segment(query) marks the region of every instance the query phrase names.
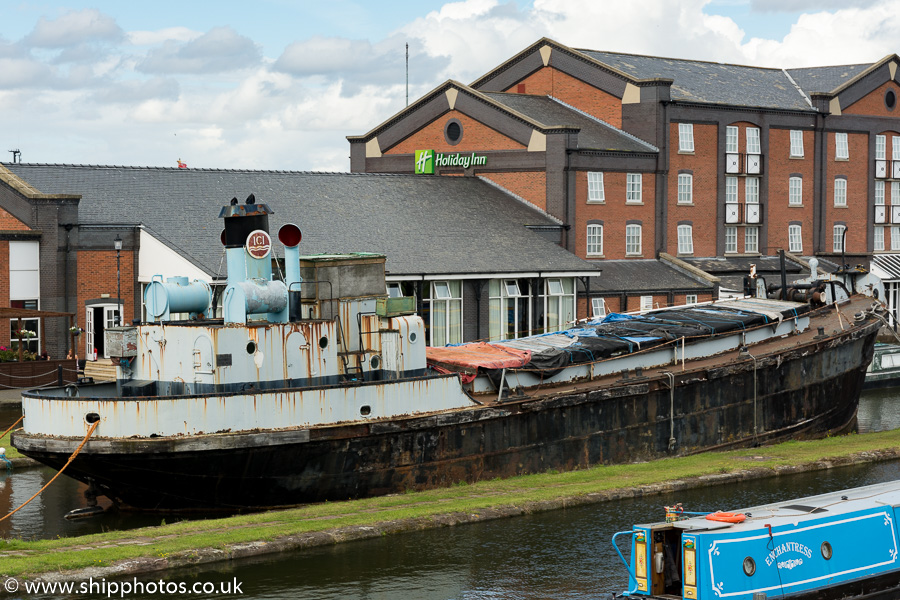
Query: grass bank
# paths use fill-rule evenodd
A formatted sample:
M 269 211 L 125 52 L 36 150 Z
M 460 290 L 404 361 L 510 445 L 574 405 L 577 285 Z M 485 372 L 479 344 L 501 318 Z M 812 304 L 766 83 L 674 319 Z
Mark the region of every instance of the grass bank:
M 538 511 L 617 498 L 830 467 L 900 457 L 900 430 L 888 432 L 838 437 L 812 441 L 794 441 L 768 447 L 663 459 L 644 463 L 603 466 L 572 472 L 531 475 L 427 491 L 342 502 L 310 505 L 299 508 L 211 520 L 166 524 L 156 527 L 42 541 L 7 540 L 0 542 L 0 572 L 6 576 L 29 577 L 53 573 L 55 578 L 76 578 L 88 571 L 95 576 L 143 572 L 323 544 Z
M 5 448 L 6 457 L 10 459 L 23 457 L 10 443 L 10 439 L 11 433 L 4 435 L 0 440 L 0 447 Z

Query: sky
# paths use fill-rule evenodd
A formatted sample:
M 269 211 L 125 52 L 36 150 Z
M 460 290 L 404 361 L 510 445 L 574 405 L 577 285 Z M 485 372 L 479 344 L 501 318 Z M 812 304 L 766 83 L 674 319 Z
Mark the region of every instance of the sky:
M 12 162 L 11 149 L 21 150 L 21 162 L 175 167 L 179 158 L 191 168 L 315 171 L 349 171 L 349 136 L 366 134 L 412 102 L 450 78 L 468 84 L 544 36 L 571 47 L 781 68 L 869 63 L 900 51 L 900 0 L 464 0 L 452 3 L 435 0 L 215 0 L 135 0 L 0 0 L 0 162 Z M 408 86 L 405 51 L 409 45 Z

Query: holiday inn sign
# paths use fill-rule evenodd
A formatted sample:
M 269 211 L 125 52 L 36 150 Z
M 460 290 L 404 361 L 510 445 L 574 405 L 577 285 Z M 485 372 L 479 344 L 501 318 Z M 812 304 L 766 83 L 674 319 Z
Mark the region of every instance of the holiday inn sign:
M 460 167 L 464 169 L 474 166 L 482 166 L 487 164 L 487 157 L 483 155 L 455 153 L 448 154 L 444 153 L 437 153 L 433 150 L 415 150 L 415 157 L 414 174 L 434 174 L 436 167 Z

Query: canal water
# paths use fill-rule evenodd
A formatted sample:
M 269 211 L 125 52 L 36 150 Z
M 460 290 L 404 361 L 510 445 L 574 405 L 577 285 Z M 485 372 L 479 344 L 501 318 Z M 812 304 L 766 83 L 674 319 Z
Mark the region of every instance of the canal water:
M 614 532 L 631 529 L 632 524 L 664 519 L 663 505 L 680 502 L 690 511 L 729 510 L 900 478 L 900 460 L 686 491 L 640 499 L 631 499 L 490 522 L 392 536 L 201 568 L 146 575 L 137 579 L 145 585 L 162 580 L 166 584 L 239 586 L 241 598 L 255 599 L 376 600 L 401 598 L 414 600 L 579 599 L 598 597 L 603 592 L 624 590 L 627 586 L 627 572 L 609 542 Z M 98 519 L 70 522 L 60 516 L 80 504 L 80 485 L 61 477 L 34 504 L 34 508 L 0 524 L 1 537 L 39 538 L 80 535 L 96 531 L 159 524 L 160 518 L 111 512 Z M 860 403 L 860 428 L 864 431 L 900 428 L 900 390 L 866 392 Z M 34 493 L 53 473 L 47 469 L 17 470 L 11 478 L 1 475 L 0 510 L 4 514 Z M 222 594 L 191 594 L 196 598 L 230 597 Z M 157 594 L 126 594 L 130 598 L 157 598 Z M 0 424 L 9 420 L 0 412 Z M 92 597 L 107 596 L 98 590 Z

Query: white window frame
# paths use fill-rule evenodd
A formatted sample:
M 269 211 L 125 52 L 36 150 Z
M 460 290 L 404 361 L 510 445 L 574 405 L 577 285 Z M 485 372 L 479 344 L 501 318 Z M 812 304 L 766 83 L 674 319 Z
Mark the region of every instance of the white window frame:
M 588 224 L 586 230 L 586 256 L 603 256 L 603 225 L 599 224 Z
M 464 321 L 462 295 L 464 286 L 463 282 L 456 280 L 431 280 L 429 297 L 422 299 L 429 305 L 428 342 L 430 346 L 444 346 L 450 344 L 461 343 L 463 339 L 463 327 Z M 458 317 L 454 322 L 451 315 L 458 310 Z M 454 288 L 458 290 L 458 295 L 454 293 Z M 440 316 L 444 317 L 441 323 Z
M 693 255 L 692 226 L 687 224 L 682 224 L 677 226 L 677 237 L 678 255 Z
M 587 203 L 605 203 L 605 194 L 603 172 L 597 172 L 593 171 L 587 173 L 588 189 L 588 194 Z
M 642 255 L 642 225 L 638 224 L 626 224 L 625 241 L 625 252 L 626 256 L 638 256 Z
M 802 200 L 803 198 L 802 193 L 803 181 L 801 177 L 789 177 L 789 206 L 802 206 Z
M 900 226 L 891 226 L 891 248 L 894 252 L 900 250 Z
M 692 174 L 687 174 L 683 173 L 678 175 L 678 193 L 677 204 L 693 204 L 692 186 L 693 178 Z
M 386 290 L 389 297 L 392 298 L 403 297 L 403 294 L 401 284 L 398 282 L 386 282 Z
M 739 128 L 736 126 L 726 126 L 726 140 L 725 149 L 726 153 L 739 153 Z
M 900 160 L 900 136 L 892 136 L 892 160 L 896 161 Z
M 835 133 L 835 160 L 849 160 L 849 154 L 848 133 Z
M 725 199 L 726 203 L 738 203 L 738 178 L 734 176 L 725 176 Z
M 492 279 L 489 283 L 489 333 L 491 341 L 495 341 L 507 338 L 510 315 L 513 319 L 513 325 L 512 338 L 517 338 L 532 333 L 527 328 L 532 326 L 532 299 L 530 285 L 526 279 L 525 284 L 528 288 L 524 295 L 516 279 Z M 519 329 L 522 320 L 526 322 L 526 329 Z
M 876 135 L 875 160 L 886 160 L 886 135 Z
M 595 318 L 601 317 L 605 317 L 607 313 L 607 309 L 605 299 L 601 297 L 595 297 L 591 299 L 592 311 L 592 317 Z
M 900 182 L 895 181 L 891 183 L 891 206 L 900 206 Z
M 802 225 L 792 224 L 789 227 L 789 236 L 788 240 L 789 244 L 789 252 L 794 253 L 802 253 L 803 249 L 802 240 Z
M 576 305 L 575 278 L 549 278 L 545 280 L 543 299 L 543 309 L 544 321 L 542 325 L 546 331 L 558 331 L 566 329 L 576 320 L 575 310 Z M 550 319 L 555 313 L 556 319 Z
M 754 127 L 749 127 L 745 130 L 746 136 L 746 150 L 747 154 L 761 154 L 761 143 L 760 128 Z
M 679 152 L 688 153 L 694 153 L 693 123 L 691 123 L 679 123 Z
M 834 183 L 834 207 L 847 207 L 847 179 L 843 178 L 835 178 Z
M 746 227 L 744 232 L 745 234 L 744 250 L 745 254 L 754 253 L 759 253 L 759 227 Z
M 626 204 L 638 204 L 642 203 L 642 173 L 627 173 L 626 180 Z
M 838 253 L 843 252 L 843 235 L 846 230 L 846 226 L 841 224 L 835 224 L 833 227 L 833 252 Z M 883 250 L 883 230 L 882 234 L 881 245 Z M 876 230 L 881 228 L 875 227 Z
M 640 296 L 640 311 L 643 312 L 651 310 L 654 308 L 653 303 L 653 295 L 647 296 Z
M 698 302 L 698 296 L 695 294 L 686 294 L 685 299 L 685 303 L 686 305 L 697 304 Z
M 875 226 L 873 230 L 873 251 L 885 251 L 885 238 L 884 233 L 885 227 L 881 226 Z M 839 242 L 835 241 L 835 247 L 834 252 L 841 252 Z M 837 229 L 840 226 L 835 226 L 835 234 Z
M 790 130 L 790 158 L 804 158 L 803 137 L 803 130 Z
M 725 253 L 738 253 L 737 234 L 737 227 L 733 226 L 725 226 Z
M 880 206 L 885 205 L 885 182 L 882 180 L 876 180 L 874 190 L 875 194 L 874 203 L 876 206 Z
M 747 177 L 745 180 L 745 202 L 748 204 L 759 204 L 759 184 L 760 178 L 756 177 Z

